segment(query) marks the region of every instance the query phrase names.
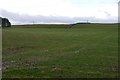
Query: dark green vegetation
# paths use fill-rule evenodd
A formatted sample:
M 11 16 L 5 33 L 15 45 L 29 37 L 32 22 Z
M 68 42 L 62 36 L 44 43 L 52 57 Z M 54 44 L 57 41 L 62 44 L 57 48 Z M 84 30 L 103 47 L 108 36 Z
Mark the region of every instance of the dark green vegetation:
M 44 78 L 67 78 L 65 77 L 74 78 L 113 78 L 117 77 L 118 57 L 118 28 L 117 24 L 78 24 L 69 29 L 69 25 L 39 25 L 19 26 L 14 26 L 11 28 L 7 28 L 3 29 L 3 77 L 18 77 L 37 78 L 35 77 Z
M 3 28 L 6 27 L 11 27 L 11 24 L 7 18 L 1 18 L 0 16 L 0 23 Z

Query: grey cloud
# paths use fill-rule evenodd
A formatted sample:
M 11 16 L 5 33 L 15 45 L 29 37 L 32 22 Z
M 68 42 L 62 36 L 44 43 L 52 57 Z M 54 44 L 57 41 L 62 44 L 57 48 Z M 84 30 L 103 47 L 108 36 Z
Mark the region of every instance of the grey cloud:
M 69 23 L 82 22 L 86 22 L 88 19 L 90 22 L 101 23 L 109 23 L 107 22 L 112 23 L 110 22 L 115 23 L 116 22 L 117 24 L 117 17 L 111 17 L 107 19 L 99 19 L 95 17 L 74 17 L 74 18 L 62 16 L 50 16 L 36 15 L 21 14 L 11 12 L 4 10 L 0 10 L 0 15 L 1 17 L 5 17 L 9 19 L 13 24 L 28 24 L 33 23 L 33 20 L 36 24 L 43 23 Z M 110 17 L 110 14 L 106 12 L 104 13 L 108 14 Z
M 109 17 L 112 15 L 106 11 L 103 12 Z

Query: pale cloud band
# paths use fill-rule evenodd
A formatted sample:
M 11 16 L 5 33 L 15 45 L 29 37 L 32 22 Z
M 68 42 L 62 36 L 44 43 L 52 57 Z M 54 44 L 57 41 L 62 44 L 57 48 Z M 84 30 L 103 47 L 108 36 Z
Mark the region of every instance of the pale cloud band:
M 3 17 L 7 17 L 12 23 L 13 24 L 29 24 L 33 23 L 34 20 L 34 23 L 39 24 L 40 23 L 44 23 L 42 24 L 47 23 L 67 23 L 67 24 L 79 22 L 86 22 L 87 20 L 92 23 L 117 23 L 117 17 L 112 17 L 112 16 L 107 19 L 103 19 L 97 18 L 93 16 L 94 17 L 73 17 L 59 16 L 50 16 L 36 15 L 21 14 L 20 14 L 7 11 L 3 10 L 0 11 L 1 14 L 0 15 Z
M 118 0 L 3 0 L 1 1 L 0 2 L 0 16 L 3 17 L 9 18 L 12 23 L 15 24 L 22 24 L 33 23 L 31 22 L 35 21 L 35 23 L 71 23 L 80 22 L 84 22 L 88 20 L 91 22 L 102 23 L 117 23 L 118 21 Z

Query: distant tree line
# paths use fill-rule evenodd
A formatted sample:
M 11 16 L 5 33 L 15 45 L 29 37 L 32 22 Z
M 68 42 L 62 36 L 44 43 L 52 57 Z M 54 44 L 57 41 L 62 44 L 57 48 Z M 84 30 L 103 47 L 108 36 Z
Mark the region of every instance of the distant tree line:
M 0 26 L 3 27 L 11 27 L 11 24 L 7 18 L 1 18 L 0 16 Z
M 81 24 L 91 24 L 91 23 L 87 21 L 88 22 L 82 22 L 70 24 L 69 28 L 71 28 L 76 25 Z

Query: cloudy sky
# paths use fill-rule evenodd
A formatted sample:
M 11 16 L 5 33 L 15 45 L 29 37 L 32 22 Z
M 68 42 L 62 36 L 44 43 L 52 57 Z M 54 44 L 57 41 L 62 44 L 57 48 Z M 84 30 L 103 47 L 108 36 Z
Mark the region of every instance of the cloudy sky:
M 22 24 L 37 23 L 35 24 L 42 23 L 70 23 L 81 22 L 85 22 L 88 20 L 89 22 L 104 23 L 113 23 L 118 22 L 118 1 L 120 0 L 0 0 L 0 15 L 1 17 L 5 17 L 9 19 L 12 23 L 13 24 Z

